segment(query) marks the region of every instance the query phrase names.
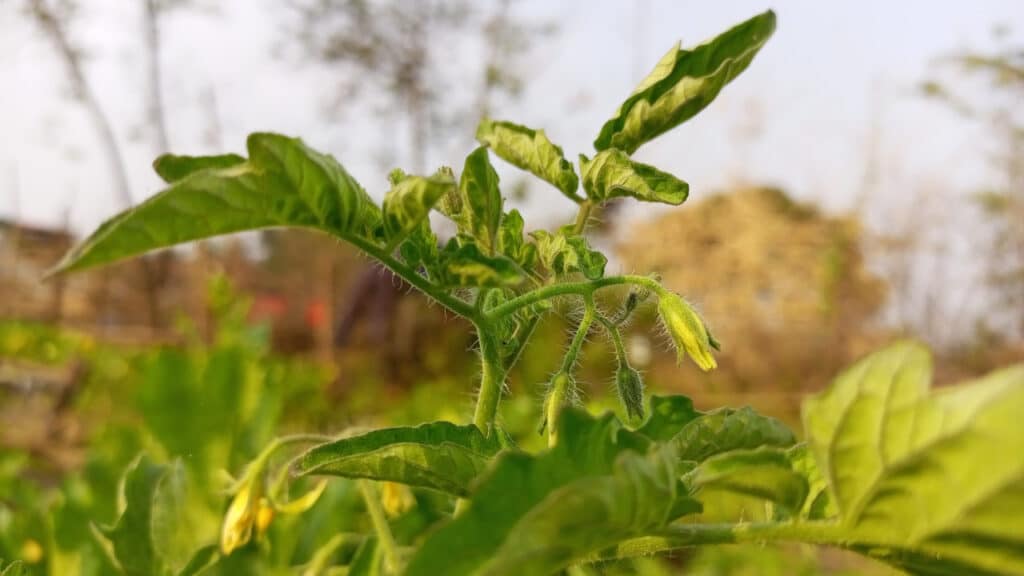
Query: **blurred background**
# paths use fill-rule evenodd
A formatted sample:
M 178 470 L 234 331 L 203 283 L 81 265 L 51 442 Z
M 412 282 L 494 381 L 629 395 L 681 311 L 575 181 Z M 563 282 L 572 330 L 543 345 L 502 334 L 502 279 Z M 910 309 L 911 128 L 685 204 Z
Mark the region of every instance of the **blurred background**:
M 628 349 L 653 393 L 686 393 L 701 407 L 747 404 L 799 426 L 799 402 L 861 354 L 900 337 L 924 340 L 936 351 L 936 382 L 947 386 L 1024 358 L 1024 6 L 1017 0 L 969 2 L 691 2 L 384 0 L 0 0 L 0 439 L 0 558 L 24 558 L 40 574 L 106 574 L 108 568 L 89 531 L 89 522 L 114 519 L 118 475 L 139 451 L 182 461 L 196 484 L 196 532 L 216 525 L 223 499 L 213 479 L 221 468 L 236 473 L 273 435 L 294 430 L 335 432 L 351 426 L 463 418 L 472 403 L 476 374 L 470 326 L 446 315 L 347 246 L 311 233 L 272 230 L 210 241 L 72 276 L 40 280 L 68 248 L 107 218 L 161 189 L 150 162 L 161 153 L 242 152 L 249 131 L 275 131 L 303 137 L 312 147 L 331 153 L 379 200 L 391 167 L 424 174 L 461 160 L 474 146 L 475 123 L 485 115 L 541 128 L 572 157 L 589 150 L 600 126 L 663 53 L 679 41 L 691 46 L 768 7 L 777 10 L 780 28 L 752 65 L 702 115 L 639 151 L 638 157 L 691 183 L 690 199 L 679 209 L 610 204 L 591 240 L 609 252 L 613 270 L 656 273 L 699 308 L 723 345 L 717 372 L 676 365 L 649 309 L 629 328 Z M 622 572 L 720 574 L 883 573 L 843 555 L 795 549 L 724 549 L 621 568 Z M 550 316 L 516 370 L 501 414 L 507 430 L 525 446 L 534 445 L 542 384 L 557 367 L 572 311 Z M 327 530 L 351 529 L 337 508 L 360 506 L 350 486 L 339 482 L 312 512 L 316 525 L 275 523 L 276 531 L 298 533 L 275 549 L 280 566 L 303 564 Z M 558 226 L 574 214 L 569 201 L 501 164 L 503 193 L 533 228 Z M 614 409 L 610 352 L 597 340 L 584 351 L 583 381 L 589 403 Z M 419 506 L 402 512 L 411 539 L 432 517 L 424 495 Z

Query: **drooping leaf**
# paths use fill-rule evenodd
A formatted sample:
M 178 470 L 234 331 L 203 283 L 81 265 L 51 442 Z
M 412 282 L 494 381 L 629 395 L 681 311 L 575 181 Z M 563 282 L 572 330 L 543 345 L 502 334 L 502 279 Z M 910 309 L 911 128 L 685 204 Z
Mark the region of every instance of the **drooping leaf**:
M 484 470 L 489 460 L 502 448 L 495 434 L 486 438 L 475 425 L 458 426 L 449 422 L 435 422 L 414 427 L 381 429 L 314 447 L 304 454 L 298 465 L 298 470 L 302 475 L 321 474 L 389 481 L 434 489 L 460 496 L 467 495 L 470 483 Z
M 499 177 L 490 162 L 486 147 L 479 147 L 467 157 L 461 177 L 459 191 L 462 197 L 462 215 L 461 220 L 465 221 L 468 231 L 485 253 L 490 253 L 495 249 L 498 242 L 497 236 L 502 222 L 502 199 L 499 187 Z
M 488 256 L 482 253 L 475 243 L 469 242 L 459 244 L 453 241 L 448 244 L 440 254 L 441 282 L 444 286 L 461 287 L 515 287 L 525 279 L 524 273 L 514 261 L 502 255 Z
M 383 200 L 383 212 L 384 226 L 389 245 L 396 246 L 428 216 L 430 211 L 443 195 L 455 189 L 455 182 L 449 175 L 439 174 L 430 177 L 412 176 L 405 176 L 393 185 Z
M 571 230 L 566 227 L 553 234 L 545 230 L 537 230 L 530 233 L 536 244 L 539 261 L 549 270 L 558 275 L 563 275 L 579 272 L 589 279 L 602 278 L 608 260 L 601 252 L 591 249 L 585 238 L 577 234 L 573 234 Z
M 191 174 L 203 170 L 228 168 L 246 162 L 245 158 L 236 154 L 230 154 L 207 156 L 192 156 L 165 154 L 156 159 L 153 163 L 154 170 L 166 183 L 170 184 L 182 179 Z
M 380 210 L 349 174 L 331 157 L 314 151 L 303 144 L 301 140 L 269 133 L 256 133 L 248 137 L 249 160 L 228 167 L 202 169 L 191 173 L 141 204 L 106 221 L 89 237 L 65 256 L 54 271 L 68 271 L 82 269 L 191 241 L 240 231 L 282 226 L 311 228 L 365 244 L 373 241 L 381 220 Z
M 478 126 L 476 137 L 479 142 L 491 148 L 498 156 L 517 167 L 530 172 L 553 185 L 569 198 L 577 202 L 582 200 L 577 193 L 579 181 L 572 164 L 565 159 L 562 149 L 550 141 L 543 130 L 534 130 L 514 123 L 484 119 Z
M 802 474 L 794 470 L 790 459 L 785 450 L 769 447 L 762 447 L 754 450 L 735 450 L 719 454 L 705 460 L 687 478 L 687 483 L 697 490 L 710 489 L 723 490 L 758 498 L 775 503 L 790 512 L 798 512 L 804 504 L 809 489 L 807 480 Z
M 630 155 L 644 143 L 677 126 L 697 114 L 711 102 L 725 86 L 743 71 L 775 30 L 775 14 L 769 11 L 744 22 L 723 33 L 710 41 L 691 50 L 685 50 L 675 47 L 667 53 L 620 107 L 615 116 L 605 123 L 593 146 L 599 151 L 615 147 Z
M 580 165 L 584 189 L 591 200 L 601 202 L 618 197 L 631 197 L 641 201 L 658 202 L 674 205 L 681 204 L 688 197 L 689 185 L 685 182 L 652 166 L 633 161 L 623 151 L 613 148 L 599 152 L 592 160 L 580 154 Z
M 679 514 L 699 511 L 699 505 L 679 490 L 671 447 L 664 451 L 651 449 L 649 440 L 627 430 L 610 414 L 595 418 L 578 409 L 568 408 L 559 417 L 558 443 L 549 451 L 536 455 L 513 451 L 503 453 L 475 488 L 468 509 L 430 536 L 410 562 L 407 572 L 411 576 L 443 573 L 454 576 L 469 574 L 548 574 L 617 541 L 661 528 Z
M 842 530 L 836 537 L 854 548 L 919 574 L 1024 574 L 1024 489 L 1024 430 L 1019 421 L 1024 409 L 1024 365 L 1002 370 L 976 381 L 928 394 L 931 366 L 927 351 L 914 343 L 901 343 L 869 356 L 843 373 L 827 391 L 804 402 L 804 420 L 808 440 L 837 507 Z

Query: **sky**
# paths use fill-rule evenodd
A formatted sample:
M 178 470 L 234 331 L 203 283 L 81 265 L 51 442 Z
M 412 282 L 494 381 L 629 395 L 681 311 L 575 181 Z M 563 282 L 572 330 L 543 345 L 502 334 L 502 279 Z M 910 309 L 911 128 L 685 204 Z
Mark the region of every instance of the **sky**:
M 677 40 L 692 46 L 769 7 L 778 13 L 777 33 L 745 72 L 700 116 L 639 150 L 637 158 L 665 168 L 691 184 L 691 198 L 699 198 L 739 182 L 775 185 L 835 212 L 868 205 L 877 216 L 914 197 L 909 191 L 926 186 L 954 195 L 983 186 L 992 175 L 979 129 L 938 104 L 921 97 L 915 88 L 935 70 L 937 58 L 958 50 L 990 48 L 994 26 L 1009 27 L 1018 38 L 1024 31 L 1024 5 L 1019 0 L 827 2 L 804 0 L 706 2 L 582 0 L 555 2 L 526 0 L 516 7 L 524 18 L 556 23 L 557 34 L 536 44 L 517 64 L 529 85 L 521 99 L 495 111 L 495 116 L 542 128 L 574 159 L 579 152 L 591 153 L 595 133 L 650 68 Z M 324 115 L 333 90 L 331 72 L 305 62 L 290 47 L 285 3 L 266 0 L 195 0 L 192 8 L 172 12 L 165 21 L 164 89 L 173 152 L 196 154 L 221 150 L 242 151 L 247 132 L 271 130 L 302 136 L 311 145 L 334 154 L 374 196 L 381 197 L 387 185 L 380 164 L 381 151 L 394 142 L 399 152 L 390 159 L 402 163 L 401 126 L 352 106 L 339 116 Z M 18 10 L 19 2 L 0 2 L 0 127 L 0 216 L 45 225 L 68 223 L 81 234 L 118 210 L 106 162 L 87 116 L 70 97 L 64 72 L 49 43 Z M 148 168 L 155 153 L 143 114 L 145 66 L 141 41 L 141 4 L 122 0 L 88 0 L 74 28 L 74 38 L 88 55 L 86 70 L 124 146 L 136 202 L 159 190 L 159 182 Z M 445 54 L 447 75 L 439 79 L 457 102 L 480 60 L 481 46 L 467 45 Z M 572 208 L 552 190 L 539 189 L 529 196 L 527 210 L 551 219 L 570 214 Z M 469 134 L 427 154 L 431 163 L 458 165 L 473 144 Z M 220 125 L 218 143 L 209 139 L 211 117 Z M 502 168 L 503 179 L 516 178 L 508 168 Z M 873 165 L 875 178 L 864 176 Z

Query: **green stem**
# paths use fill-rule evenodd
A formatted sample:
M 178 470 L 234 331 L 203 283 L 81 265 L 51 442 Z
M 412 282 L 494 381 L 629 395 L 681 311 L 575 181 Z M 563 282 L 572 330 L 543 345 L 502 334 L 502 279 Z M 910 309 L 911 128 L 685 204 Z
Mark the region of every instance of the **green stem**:
M 489 323 L 513 313 L 522 308 L 560 296 L 569 295 L 582 295 L 591 294 L 598 289 L 618 285 L 636 285 L 646 287 L 659 294 L 666 292 L 665 288 L 652 278 L 639 275 L 623 275 L 601 278 L 596 280 L 555 284 L 544 286 L 520 295 L 487 311 L 484 315 L 484 320 Z
M 397 572 L 398 562 L 397 547 L 388 523 L 379 495 L 373 482 L 369 480 L 361 479 L 356 481 L 362 493 L 366 507 L 371 519 L 379 544 L 382 548 L 385 558 L 385 570 L 388 574 Z
M 486 325 L 478 325 L 477 331 L 480 345 L 482 375 L 473 422 L 485 435 L 489 436 L 494 423 L 506 373 L 501 354 L 500 345 L 496 338 Z
M 408 283 L 456 314 L 473 321 L 479 316 L 473 305 L 449 294 L 442 288 L 434 284 L 416 272 L 414 269 L 394 258 L 386 249 L 359 238 L 353 237 L 343 237 L 344 240 L 352 244 L 373 258 L 379 261 Z
M 552 388 L 549 392 L 546 401 L 546 425 L 548 445 L 552 448 L 557 442 L 558 420 L 561 410 L 568 401 L 571 393 L 570 387 L 575 385 L 572 375 L 582 347 L 596 314 L 596 308 L 591 294 L 587 292 L 584 296 L 585 310 L 576 332 L 564 357 L 560 372 L 552 381 Z
M 612 321 L 601 315 L 597 315 L 598 322 L 601 323 L 608 333 L 611 340 L 614 346 L 617 358 L 621 362 L 627 357 L 620 330 Z
M 582 234 L 585 230 L 588 221 L 593 208 L 593 203 L 589 200 L 584 200 L 578 204 L 578 210 L 574 224 L 573 230 L 574 234 Z

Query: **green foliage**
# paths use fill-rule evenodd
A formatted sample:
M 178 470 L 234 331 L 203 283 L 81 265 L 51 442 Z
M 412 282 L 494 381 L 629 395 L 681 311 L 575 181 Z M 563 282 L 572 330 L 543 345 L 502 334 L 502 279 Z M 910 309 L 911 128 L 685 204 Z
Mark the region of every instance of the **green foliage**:
M 314 448 L 305 453 L 297 466 L 301 474 L 325 474 L 353 478 L 368 478 L 436 489 L 459 496 L 468 496 L 469 485 L 484 469 L 489 460 L 502 448 L 498 434 L 485 437 L 475 425 L 458 426 L 448 422 L 435 422 L 411 428 L 391 428 L 377 430 L 331 442 Z
M 82 269 L 200 238 L 273 226 L 308 227 L 351 243 L 476 329 L 482 370 L 472 424 L 440 422 L 324 438 L 301 435 L 270 439 L 282 410 L 282 385 L 305 381 L 269 359 L 243 330 L 223 332 L 212 349 L 165 350 L 141 355 L 132 365 L 143 377 L 137 400 L 151 451 L 188 460 L 187 472 L 143 458 L 132 464 L 124 484 L 125 504 L 114 524 L 101 531 L 117 571 L 124 574 L 279 574 L 301 567 L 309 574 L 543 574 L 689 546 L 741 542 L 805 542 L 848 548 L 920 574 L 1024 574 L 1024 525 L 1015 520 L 1024 514 L 1024 436 L 1016 418 L 1024 408 L 1024 367 L 1004 370 L 976 383 L 930 394 L 928 354 L 914 344 L 901 344 L 862 360 L 804 406 L 805 445 L 783 423 L 746 408 L 697 411 L 686 397 L 652 397 L 647 420 L 632 429 L 610 413 L 596 418 L 576 407 L 576 368 L 586 339 L 596 332 L 612 341 L 617 361 L 615 381 L 627 420 L 643 418 L 643 383 L 627 359 L 618 328 L 653 294 L 663 327 L 679 355 L 706 371 L 715 368 L 718 343 L 693 307 L 650 275 L 605 275 L 607 258 L 587 242 L 586 229 L 593 206 L 618 197 L 679 205 L 690 194 L 686 182 L 629 158 L 639 146 L 694 116 L 746 68 L 774 30 L 775 15 L 769 11 L 692 50 L 672 49 L 604 127 L 591 158 L 579 156 L 585 198 L 579 195 L 577 171 L 542 131 L 484 119 L 460 176 L 445 167 L 428 177 L 391 172 L 391 187 L 379 207 L 338 162 L 295 139 L 266 133 L 249 136 L 248 156 L 165 156 L 155 166 L 169 186 L 150 200 L 107 221 L 59 264 L 58 270 Z M 559 301 L 582 307 L 581 318 L 547 391 L 543 413 L 548 449 L 532 453 L 509 446 L 495 419 L 506 380 L 538 323 Z M 579 206 L 574 222 L 554 230 L 527 230 L 520 212 L 506 209 L 488 150 L 558 188 Z M 219 465 L 244 472 L 223 493 L 188 496 L 189 475 L 207 479 Z M 595 293 L 616 286 L 629 288 L 609 317 L 595 302 Z M 454 222 L 456 234 L 442 243 L 431 226 L 432 209 Z M 245 311 L 228 290 L 214 294 L 227 316 L 239 322 Z M 306 485 L 310 475 L 338 476 L 331 484 Z M 281 454 L 310 443 L 317 445 L 287 461 Z M 218 541 L 210 509 L 224 512 Z M 278 516 L 308 510 L 308 524 Z M 204 403 L 212 410 L 197 416 L 188 410 Z M 751 501 L 765 511 L 748 520 Z M 383 496 L 370 480 L 386 482 Z M 185 533 L 191 542 L 163 537 Z
M 768 11 L 734 27 L 710 41 L 692 50 L 685 50 L 675 47 L 668 52 L 621 106 L 614 117 L 605 123 L 593 145 L 600 151 L 616 147 L 630 155 L 643 144 L 686 121 L 701 111 L 718 95 L 721 90 L 747 67 L 775 30 L 775 14 Z

